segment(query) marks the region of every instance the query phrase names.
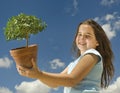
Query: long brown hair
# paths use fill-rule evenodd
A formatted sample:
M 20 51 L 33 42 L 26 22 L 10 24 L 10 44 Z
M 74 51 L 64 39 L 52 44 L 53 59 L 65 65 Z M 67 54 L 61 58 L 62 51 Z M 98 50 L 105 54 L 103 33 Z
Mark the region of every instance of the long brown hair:
M 91 26 L 93 28 L 96 39 L 98 41 L 99 45 L 99 46 L 96 47 L 96 50 L 99 51 L 100 55 L 101 54 L 103 58 L 103 70 L 101 78 L 101 87 L 104 88 L 108 87 L 109 84 L 111 80 L 114 75 L 114 71 L 113 60 L 113 53 L 111 47 L 110 41 L 109 41 L 108 37 L 107 37 L 105 32 L 102 28 L 98 23 L 91 19 L 89 19 L 85 21 L 80 23 L 78 26 L 76 35 L 75 36 L 73 43 L 73 52 L 75 53 L 76 57 L 80 56 L 81 55 L 79 50 L 76 45 L 76 37 L 78 33 L 80 25 L 82 24 L 86 24 Z

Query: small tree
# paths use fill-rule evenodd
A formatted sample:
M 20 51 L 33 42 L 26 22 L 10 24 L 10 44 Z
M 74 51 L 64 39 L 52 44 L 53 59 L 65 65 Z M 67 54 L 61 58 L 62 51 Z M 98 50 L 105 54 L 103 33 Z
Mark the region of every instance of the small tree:
M 28 41 L 30 37 L 31 34 L 35 34 L 34 35 L 38 33 L 43 31 L 47 26 L 47 24 L 40 19 L 35 16 L 31 15 L 28 15 L 21 13 L 17 16 L 12 16 L 8 21 L 5 28 L 4 27 L 5 32 L 4 32 L 6 39 L 6 40 L 10 41 L 8 40 L 17 40 L 26 39 L 26 47 L 28 47 Z

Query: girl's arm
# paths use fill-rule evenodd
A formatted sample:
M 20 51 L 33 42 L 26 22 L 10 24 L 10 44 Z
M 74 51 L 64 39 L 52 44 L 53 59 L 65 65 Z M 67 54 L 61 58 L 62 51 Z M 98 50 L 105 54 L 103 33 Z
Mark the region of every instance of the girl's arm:
M 82 80 L 90 71 L 94 66 L 98 60 L 98 57 L 96 55 L 92 54 L 86 54 L 80 61 L 79 59 L 80 63 L 79 61 L 78 63 L 75 67 L 70 74 L 65 73 L 67 72 L 67 67 L 63 72 L 59 73 L 50 73 L 42 71 L 41 71 L 38 69 L 36 64 L 35 63 L 34 61 L 33 63 L 33 67 L 32 69 L 28 69 L 18 66 L 17 68 L 19 73 L 23 76 L 29 77 L 30 78 L 34 78 L 38 79 L 49 86 L 55 87 L 60 86 L 66 86 L 70 87 L 74 86 Z
M 58 87 L 58 84 L 56 82 L 52 82 L 52 83 L 42 79 L 40 79 L 40 82 L 42 80 L 42 82 L 46 84 L 50 87 L 54 88 Z M 54 75 L 59 74 L 67 74 L 67 72 L 68 68 L 66 67 L 61 73 L 57 73 Z M 47 72 L 43 72 L 45 75 L 45 73 L 48 74 Z M 51 74 L 53 74 L 52 72 Z

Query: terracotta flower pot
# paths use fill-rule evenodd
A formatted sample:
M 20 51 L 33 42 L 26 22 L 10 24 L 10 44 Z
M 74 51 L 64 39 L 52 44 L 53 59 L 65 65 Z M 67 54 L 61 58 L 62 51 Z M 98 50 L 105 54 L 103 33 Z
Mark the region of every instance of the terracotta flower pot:
M 37 62 L 37 54 L 38 48 L 36 44 L 32 45 L 31 45 L 27 47 L 22 47 L 14 49 L 12 49 L 11 48 L 10 53 L 14 60 L 17 65 L 20 65 L 24 67 L 31 68 L 32 68 L 32 62 L 31 64 L 32 58 L 36 61 L 34 62 Z

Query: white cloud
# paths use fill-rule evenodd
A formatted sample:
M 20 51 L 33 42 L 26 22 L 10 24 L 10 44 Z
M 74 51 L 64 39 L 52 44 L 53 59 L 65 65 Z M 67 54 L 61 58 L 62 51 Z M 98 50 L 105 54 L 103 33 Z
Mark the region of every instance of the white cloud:
M 54 69 L 60 68 L 65 66 L 65 63 L 63 62 L 59 59 L 52 59 L 54 60 L 50 61 L 51 68 Z
M 49 87 L 38 80 L 35 81 L 29 82 L 27 82 L 25 81 L 20 84 L 21 85 L 16 85 L 15 88 L 17 93 L 49 93 L 51 88 L 49 88 Z
M 118 77 L 117 80 L 106 89 L 101 90 L 101 92 L 99 93 L 120 93 L 120 77 Z
M 120 29 L 120 20 L 119 20 L 115 22 L 114 25 L 114 29 Z
M 13 92 L 9 90 L 9 89 L 4 87 L 0 87 L 0 93 L 13 93 Z
M 114 15 L 110 14 L 107 14 L 105 18 L 106 22 L 107 21 L 114 19 Z
M 102 0 L 101 3 L 101 5 L 108 6 L 109 6 L 117 2 L 119 0 Z
M 5 58 L 0 58 L 0 68 L 7 68 L 11 67 L 11 66 L 13 62 L 13 61 L 8 58 L 9 57 L 3 57 Z
M 73 0 L 73 11 L 72 16 L 75 16 L 77 12 L 78 8 L 78 4 L 77 0 Z
M 116 32 L 114 30 L 113 32 L 110 24 L 105 24 L 103 25 L 102 26 L 102 27 L 105 31 L 107 35 L 109 38 L 110 39 L 111 39 L 116 36 Z
M 68 5 L 65 6 L 67 6 L 66 9 L 65 7 L 66 13 L 67 13 L 71 15 L 71 16 L 75 16 L 77 14 L 78 10 L 78 0 L 70 0 L 72 1 L 68 0 L 69 2 L 67 4 L 69 4 L 70 1 L 71 2 L 73 3 L 70 3 L 70 6 L 68 8 Z
M 115 12 L 111 14 L 106 14 L 105 16 L 101 17 L 96 17 L 95 20 L 100 23 L 102 27 L 105 31 L 109 39 L 111 39 L 116 36 L 116 32 L 120 30 L 120 17 L 117 12 Z

